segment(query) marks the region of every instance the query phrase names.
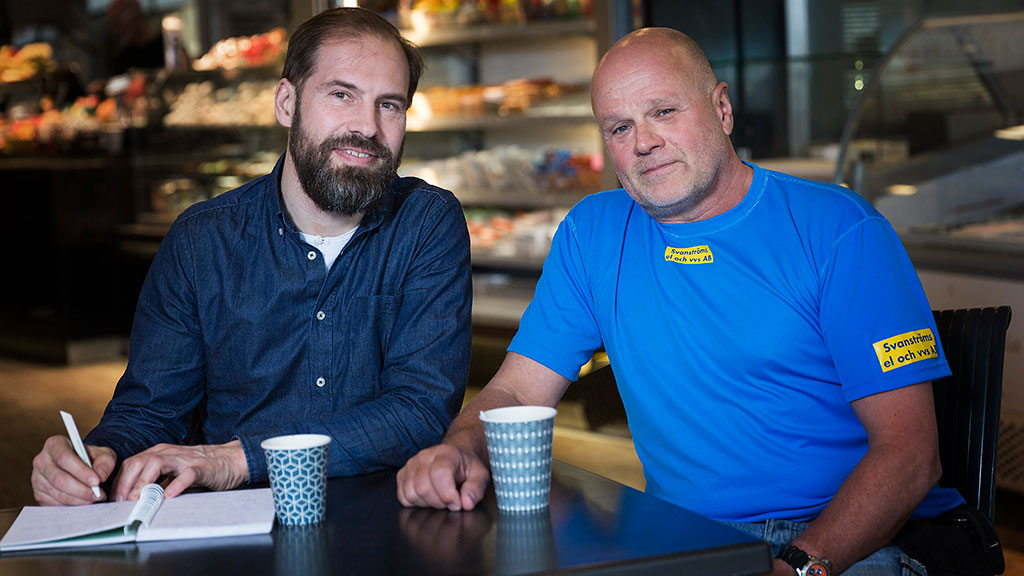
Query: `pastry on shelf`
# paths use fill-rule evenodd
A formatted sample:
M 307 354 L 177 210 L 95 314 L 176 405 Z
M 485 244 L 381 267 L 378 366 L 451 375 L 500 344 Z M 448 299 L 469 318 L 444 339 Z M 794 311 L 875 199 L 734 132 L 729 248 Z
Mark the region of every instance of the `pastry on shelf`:
M 234 85 L 218 87 L 211 81 L 196 82 L 187 84 L 170 105 L 170 110 L 164 118 L 164 125 L 170 127 L 252 126 L 257 127 L 269 127 L 278 126 L 274 112 L 274 91 L 278 82 L 274 80 L 263 81 L 244 81 Z
M 25 81 L 39 74 L 53 70 L 55 66 L 52 47 L 47 43 L 32 43 L 24 46 L 19 49 L 11 45 L 0 46 L 0 83 L 11 83 Z
M 249 36 L 242 36 L 229 38 L 218 41 L 208 52 L 193 62 L 193 68 L 198 71 L 220 70 L 231 70 L 241 68 L 251 68 L 275 65 L 282 61 L 287 45 L 287 32 L 282 28 L 276 28 L 268 32 Z

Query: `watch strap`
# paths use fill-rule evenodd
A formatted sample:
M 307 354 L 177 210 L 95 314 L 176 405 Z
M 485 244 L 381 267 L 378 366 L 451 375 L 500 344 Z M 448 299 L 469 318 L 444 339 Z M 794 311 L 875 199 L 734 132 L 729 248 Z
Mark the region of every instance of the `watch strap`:
M 795 569 L 802 568 L 810 559 L 810 555 L 792 544 L 785 544 L 775 557 L 784 561 Z
M 799 576 L 830 576 L 831 564 L 828 560 L 814 557 L 792 544 L 786 544 L 779 552 L 776 557 L 794 568 Z

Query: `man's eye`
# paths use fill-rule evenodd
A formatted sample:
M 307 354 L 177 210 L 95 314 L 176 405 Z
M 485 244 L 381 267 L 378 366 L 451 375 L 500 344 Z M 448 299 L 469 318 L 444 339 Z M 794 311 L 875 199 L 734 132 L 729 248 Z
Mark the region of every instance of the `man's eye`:
M 611 135 L 615 135 L 623 133 L 627 130 L 628 130 L 628 126 L 626 125 L 615 126 L 611 131 Z
M 673 110 L 675 109 L 662 109 L 657 112 L 658 117 L 659 116 L 665 116 L 670 114 L 675 111 Z
M 336 91 L 332 93 L 332 96 L 343 100 L 350 99 L 351 97 L 349 93 L 342 91 Z

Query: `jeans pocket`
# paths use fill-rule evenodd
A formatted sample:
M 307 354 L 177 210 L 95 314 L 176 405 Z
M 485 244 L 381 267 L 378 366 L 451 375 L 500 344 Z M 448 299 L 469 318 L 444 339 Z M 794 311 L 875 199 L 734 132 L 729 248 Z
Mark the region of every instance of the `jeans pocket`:
M 901 560 L 901 570 L 900 572 L 901 576 L 927 576 L 927 569 L 917 561 L 905 554 L 903 554 Z

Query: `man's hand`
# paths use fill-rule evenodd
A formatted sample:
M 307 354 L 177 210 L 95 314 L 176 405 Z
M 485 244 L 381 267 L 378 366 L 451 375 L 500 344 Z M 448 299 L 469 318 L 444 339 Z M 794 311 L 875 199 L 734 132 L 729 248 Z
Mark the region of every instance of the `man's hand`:
M 482 460 L 486 455 L 486 440 L 478 414 L 483 410 L 518 405 L 555 406 L 570 383 L 568 379 L 528 357 L 510 351 L 495 376 L 463 409 L 453 422 L 443 442 L 439 445 L 423 450 L 410 459 L 397 475 L 397 497 L 404 506 L 430 507 L 455 511 L 472 509 L 479 503 L 490 480 L 489 468 Z
M 91 504 L 106 497 L 97 498 L 92 491 L 92 486 L 98 486 L 109 477 L 116 464 L 116 454 L 111 448 L 85 445 L 93 467 L 87 466 L 74 450 L 68 438 L 63 436 L 52 436 L 45 441 L 43 449 L 33 460 L 33 468 L 31 479 L 34 497 L 40 505 L 74 505 Z
M 115 501 L 136 500 L 143 486 L 157 481 L 160 476 L 165 475 L 175 478 L 164 490 L 164 497 L 172 498 L 190 486 L 195 485 L 217 490 L 225 490 L 235 488 L 248 480 L 249 474 L 243 449 L 239 440 L 220 445 L 180 446 L 166 444 L 158 444 L 124 461 L 112 491 Z
M 421 451 L 409 460 L 397 475 L 398 498 L 403 505 L 409 507 L 414 506 L 429 507 L 441 509 L 446 508 L 453 511 L 473 509 L 482 498 L 491 476 L 485 464 L 475 455 L 449 444 L 442 444 Z

